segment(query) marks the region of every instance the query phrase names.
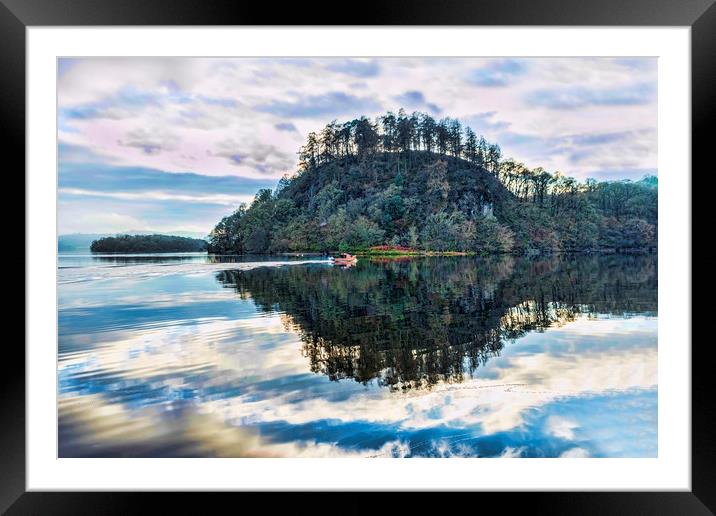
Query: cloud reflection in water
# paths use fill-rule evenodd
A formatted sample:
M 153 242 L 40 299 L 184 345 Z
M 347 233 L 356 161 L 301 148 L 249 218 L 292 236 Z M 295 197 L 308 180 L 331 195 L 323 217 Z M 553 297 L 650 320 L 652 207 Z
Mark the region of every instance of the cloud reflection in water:
M 509 259 L 493 262 L 470 259 L 415 260 L 392 263 L 359 263 L 358 267 L 344 271 L 321 264 L 196 272 L 135 279 L 124 270 L 118 277 L 60 285 L 60 456 L 350 456 L 639 457 L 656 455 L 657 346 L 656 259 L 652 257 L 603 257 L 533 262 Z

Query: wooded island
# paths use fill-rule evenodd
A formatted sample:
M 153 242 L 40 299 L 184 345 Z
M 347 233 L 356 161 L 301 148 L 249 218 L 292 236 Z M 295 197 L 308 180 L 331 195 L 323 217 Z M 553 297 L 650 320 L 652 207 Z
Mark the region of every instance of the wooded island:
M 185 237 L 156 234 L 151 235 L 119 235 L 112 237 L 106 237 L 93 241 L 90 247 L 91 252 L 118 253 L 137 253 L 160 252 L 199 252 L 207 250 L 207 243 L 205 240 Z
M 261 189 L 249 206 L 242 204 L 233 214 L 222 219 L 209 235 L 209 253 L 246 253 L 364 251 L 375 246 L 389 246 L 419 251 L 523 254 L 592 251 L 654 251 L 657 245 L 658 179 L 650 175 L 639 181 L 577 181 L 558 172 L 552 173 L 503 158 L 500 147 L 477 136 L 472 129 L 449 117 L 437 120 L 424 113 L 406 114 L 402 109 L 396 114 L 389 112 L 374 122 L 365 117 L 342 123 L 332 122 L 319 133 L 310 133 L 300 152 L 299 170 L 292 176 L 284 175 L 275 191 Z

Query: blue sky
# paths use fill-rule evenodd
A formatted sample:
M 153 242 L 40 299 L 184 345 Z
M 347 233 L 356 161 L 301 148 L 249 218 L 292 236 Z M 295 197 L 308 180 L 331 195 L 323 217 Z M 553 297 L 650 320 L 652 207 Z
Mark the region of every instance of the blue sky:
M 426 111 L 436 116 L 456 117 L 502 147 L 504 156 L 582 179 L 635 179 L 657 172 L 657 66 L 655 58 L 372 58 L 368 59 L 312 58 L 75 58 L 58 60 L 59 232 L 188 231 L 205 235 L 221 217 L 250 200 L 258 188 L 273 187 L 283 174 L 295 172 L 298 150 L 308 132 L 321 129 L 326 123 L 365 115 L 372 118 L 388 110 Z

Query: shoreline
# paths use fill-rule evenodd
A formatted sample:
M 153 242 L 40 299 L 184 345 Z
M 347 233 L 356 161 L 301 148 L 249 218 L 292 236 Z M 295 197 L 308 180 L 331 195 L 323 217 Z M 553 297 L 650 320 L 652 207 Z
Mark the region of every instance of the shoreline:
M 317 257 L 337 255 L 347 253 L 360 257 L 446 257 L 455 256 L 459 257 L 472 256 L 512 256 L 534 258 L 561 255 L 608 255 L 612 254 L 635 255 L 658 254 L 658 249 L 652 248 L 634 248 L 630 249 L 600 249 L 578 250 L 561 250 L 549 252 L 526 252 L 522 253 L 504 252 L 451 251 L 409 250 L 356 250 L 319 252 L 315 251 L 301 251 L 248 254 L 250 253 L 238 254 L 216 253 L 208 252 L 209 255 L 226 256 L 291 256 L 295 257 L 308 256 L 313 256 Z

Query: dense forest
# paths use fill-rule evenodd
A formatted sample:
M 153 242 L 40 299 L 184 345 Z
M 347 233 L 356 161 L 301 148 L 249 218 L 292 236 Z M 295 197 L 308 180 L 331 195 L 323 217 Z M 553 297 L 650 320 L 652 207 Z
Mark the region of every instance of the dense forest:
M 90 247 L 91 252 L 108 252 L 116 253 L 120 252 L 129 253 L 164 252 L 198 252 L 207 250 L 207 242 L 201 239 L 164 235 L 154 234 L 152 235 L 120 235 L 113 237 L 106 237 L 93 241 Z
M 364 117 L 344 123 L 332 122 L 319 133 L 310 133 L 299 153 L 299 170 L 292 176 L 284 175 L 275 191 L 261 189 L 250 206 L 243 205 L 219 222 L 209 235 L 209 251 L 219 253 L 266 253 L 288 251 L 358 251 L 380 245 L 398 246 L 421 250 L 524 254 L 602 250 L 655 250 L 657 243 L 657 179 L 651 175 L 640 181 L 579 182 L 573 178 L 503 158 L 501 148 L 450 117 L 438 120 L 424 113 L 406 114 L 402 109 L 396 114 L 390 112 L 374 121 Z

